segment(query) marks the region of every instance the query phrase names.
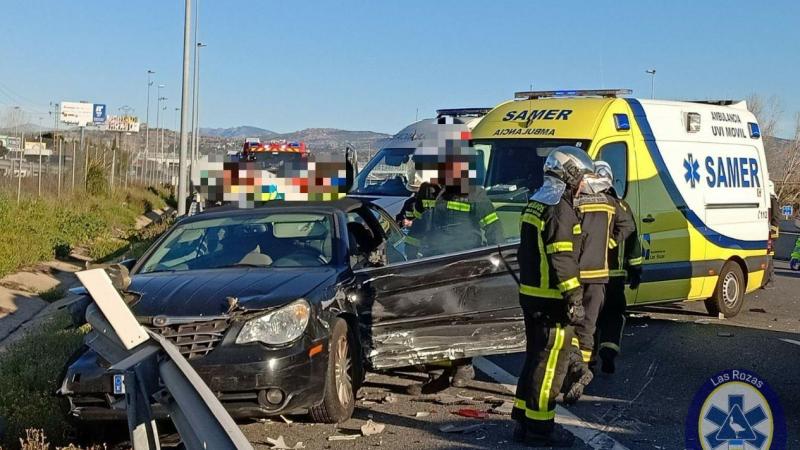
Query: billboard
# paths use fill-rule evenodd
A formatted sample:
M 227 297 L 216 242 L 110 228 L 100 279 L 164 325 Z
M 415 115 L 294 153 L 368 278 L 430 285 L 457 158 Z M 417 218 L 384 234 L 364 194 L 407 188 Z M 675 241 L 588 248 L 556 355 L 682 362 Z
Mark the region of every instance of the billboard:
M 93 103 L 65 102 L 61 102 L 60 107 L 60 118 L 61 122 L 70 125 L 87 126 L 85 125 L 93 123 L 94 107 Z
M 101 124 L 105 123 L 107 118 L 106 105 L 104 104 L 93 104 L 93 124 Z
M 136 116 L 124 115 L 120 116 L 116 115 L 108 115 L 105 123 L 105 127 L 108 131 L 131 132 L 139 132 L 140 125 Z

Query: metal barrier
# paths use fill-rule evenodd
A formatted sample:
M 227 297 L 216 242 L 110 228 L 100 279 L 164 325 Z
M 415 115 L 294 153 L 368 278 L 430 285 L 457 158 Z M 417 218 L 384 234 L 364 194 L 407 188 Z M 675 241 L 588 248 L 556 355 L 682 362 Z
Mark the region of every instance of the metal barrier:
M 85 317 L 93 330 L 86 338 L 86 344 L 111 364 L 109 370 L 113 375 L 114 391 L 125 395 L 130 437 L 134 450 L 159 450 L 160 446 L 157 428 L 151 410 L 151 402 L 153 398 L 166 409 L 177 430 L 186 449 L 252 450 L 252 446 L 216 397 L 174 345 L 161 336 L 146 329 L 139 324 L 103 269 L 95 269 L 76 273 L 94 301 L 86 309 Z

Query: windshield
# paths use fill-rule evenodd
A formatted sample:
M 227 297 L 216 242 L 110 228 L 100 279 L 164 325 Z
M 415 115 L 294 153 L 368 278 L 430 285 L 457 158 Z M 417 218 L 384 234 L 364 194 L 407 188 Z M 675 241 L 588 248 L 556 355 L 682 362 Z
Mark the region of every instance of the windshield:
M 288 163 L 292 166 L 297 166 L 297 163 L 302 160 L 304 154 L 297 152 L 253 152 L 248 155 L 248 160 L 256 162 L 256 168 L 262 170 L 276 171 L 277 170 Z
M 408 174 L 413 172 L 413 161 L 411 157 L 416 148 L 382 148 L 357 175 L 353 193 L 389 196 L 409 196 L 413 193 L 406 188 Z
M 532 139 L 525 139 L 497 139 L 475 140 L 471 143 L 476 149 L 488 162 L 484 183 L 487 193 L 492 201 L 515 202 L 525 203 L 533 191 L 541 186 L 543 182 L 543 164 L 550 151 L 559 146 L 568 145 L 588 149 L 590 140 L 562 140 Z
M 328 265 L 332 259 L 331 218 L 327 215 L 310 213 L 272 213 L 268 214 L 254 214 L 197 221 L 176 226 L 164 240 L 150 254 L 138 273 L 211 269 L 231 267 L 316 267 Z

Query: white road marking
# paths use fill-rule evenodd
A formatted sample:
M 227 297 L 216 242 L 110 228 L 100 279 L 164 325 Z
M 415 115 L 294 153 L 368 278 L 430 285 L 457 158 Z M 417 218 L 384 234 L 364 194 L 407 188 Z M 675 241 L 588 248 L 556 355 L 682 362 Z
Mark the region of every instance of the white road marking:
M 579 439 L 595 450 L 629 450 L 629 449 L 605 433 L 602 425 L 589 423 L 581 419 L 562 406 L 556 405 L 556 422 L 560 424 Z M 482 372 L 496 381 L 513 395 L 516 390 L 517 378 L 486 358 L 477 357 L 472 360 L 474 366 Z
M 780 340 L 787 343 L 794 344 L 800 346 L 800 341 L 795 340 L 791 339 L 782 338 L 778 339 Z

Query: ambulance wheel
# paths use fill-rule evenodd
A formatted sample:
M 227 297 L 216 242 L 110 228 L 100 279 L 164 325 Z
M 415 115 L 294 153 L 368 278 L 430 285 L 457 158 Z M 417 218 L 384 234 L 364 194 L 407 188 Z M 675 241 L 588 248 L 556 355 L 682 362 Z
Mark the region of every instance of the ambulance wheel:
M 744 277 L 740 266 L 736 263 L 732 261 L 728 261 L 722 268 L 713 296 L 705 301 L 705 305 L 709 314 L 716 316 L 721 313 L 726 317 L 733 317 L 737 315 L 741 309 L 744 301 L 745 286 Z

